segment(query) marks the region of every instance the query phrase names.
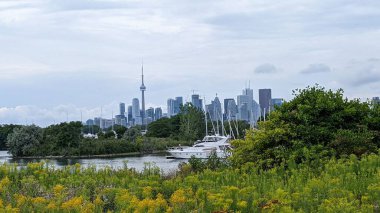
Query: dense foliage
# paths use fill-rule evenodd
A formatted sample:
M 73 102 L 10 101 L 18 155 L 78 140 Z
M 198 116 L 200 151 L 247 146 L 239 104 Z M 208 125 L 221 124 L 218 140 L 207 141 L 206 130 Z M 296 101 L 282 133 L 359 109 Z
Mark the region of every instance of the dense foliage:
M 358 160 L 354 154 L 349 159 L 339 160 L 331 159 L 319 168 L 311 169 L 307 164 L 290 164 L 287 168 L 281 166 L 267 170 L 263 170 L 251 164 L 247 164 L 238 169 L 226 169 L 213 171 L 208 169 L 198 173 L 193 173 L 188 165 L 183 165 L 180 172 L 171 177 L 161 175 L 159 169 L 150 164 L 146 164 L 146 169 L 140 173 L 132 169 L 114 170 L 110 168 L 98 170 L 91 168 L 82 168 L 78 165 L 66 167 L 60 170 L 56 170 L 41 163 L 30 164 L 23 168 L 17 169 L 15 165 L 0 165 L 0 211 L 15 212 L 105 212 L 111 211 L 118 212 L 375 212 L 379 211 L 378 201 L 380 200 L 380 156 L 373 154 Z
M 9 152 L 15 157 L 38 156 L 82 156 L 116 154 L 136 152 L 143 153 L 149 153 L 154 151 L 165 150 L 171 146 L 177 146 L 178 144 L 187 145 L 192 145 L 188 142 L 170 139 L 147 137 L 142 137 L 140 127 L 127 128 L 115 126 L 113 131 L 110 129 L 103 133 L 98 133 L 99 139 L 87 138 L 82 138 L 82 125 L 78 122 L 71 122 L 69 123 L 63 123 L 56 125 L 52 125 L 43 129 L 34 125 L 30 126 L 22 126 L 15 128 L 13 132 L 8 135 L 8 142 Z
M 255 162 L 265 167 L 272 167 L 293 159 L 297 163 L 307 161 L 318 161 L 324 158 L 338 157 L 343 157 L 352 154 L 360 156 L 366 153 L 375 153 L 380 146 L 379 134 L 380 136 L 380 107 L 377 105 L 371 106 L 370 104 L 356 100 L 349 100 L 343 97 L 343 90 L 336 91 L 326 90 L 318 85 L 301 90 L 296 90 L 294 99 L 285 103 L 275 111 L 270 114 L 269 119 L 265 122 L 260 122 L 258 129 L 249 131 L 246 136 L 245 140 L 238 140 L 234 142 L 235 149 L 232 160 L 237 165 L 241 165 L 247 162 Z
M 11 124 L 9 125 L 0 125 L 0 150 L 4 150 L 7 149 L 6 142 L 8 135 L 13 132 L 13 131 L 16 127 L 20 127 L 19 125 L 15 125 Z

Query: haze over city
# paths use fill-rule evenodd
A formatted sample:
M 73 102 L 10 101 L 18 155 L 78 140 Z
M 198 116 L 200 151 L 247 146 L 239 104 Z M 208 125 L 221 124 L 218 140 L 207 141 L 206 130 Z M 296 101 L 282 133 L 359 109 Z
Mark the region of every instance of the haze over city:
M 313 0 L 309 1 L 293 0 L 284 2 L 268 1 L 203 1 L 195 2 L 161 1 L 153 2 L 131 1 L 98 1 L 78 0 L 56 1 L 43 0 L 21 1 L 5 1 L 0 1 L 0 104 L 0 123 L 35 124 L 43 126 L 68 120 L 79 120 L 81 110 L 85 119 L 99 116 L 101 106 L 105 117 L 111 117 L 112 111 L 117 112 L 119 102 L 130 104 L 133 98 L 140 98 L 140 75 L 142 59 L 144 60 L 145 84 L 147 88 L 145 95 L 147 107 L 165 107 L 168 98 L 183 96 L 184 101 L 190 101 L 193 89 L 210 103 L 217 93 L 220 98 L 235 98 L 249 83 L 254 91 L 254 98 L 258 100 L 258 88 L 272 88 L 272 97 L 291 99 L 292 90 L 317 83 L 331 89 L 343 88 L 348 98 L 360 98 L 364 100 L 380 95 L 380 45 L 378 41 L 380 37 L 380 1 L 372 0 L 363 2 L 338 0 L 326 1 Z

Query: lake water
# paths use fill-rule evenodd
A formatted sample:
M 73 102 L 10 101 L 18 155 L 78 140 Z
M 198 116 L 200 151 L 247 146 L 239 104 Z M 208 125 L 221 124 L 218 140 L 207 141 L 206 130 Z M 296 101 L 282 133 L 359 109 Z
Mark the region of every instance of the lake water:
M 36 162 L 45 161 L 56 168 L 61 168 L 68 165 L 72 165 L 78 163 L 84 167 L 95 166 L 99 169 L 109 166 L 115 169 L 123 169 L 126 161 L 128 168 L 134 168 L 139 171 L 142 171 L 146 165 L 146 163 L 151 163 L 157 166 L 165 173 L 171 172 L 176 170 L 181 162 L 187 162 L 187 159 L 166 159 L 166 154 L 152 154 L 136 156 L 121 157 L 107 158 L 99 158 L 69 159 L 71 158 L 65 159 L 14 159 L 5 151 L 0 151 L 0 164 L 7 163 L 16 163 L 20 166 L 24 166 L 30 162 Z

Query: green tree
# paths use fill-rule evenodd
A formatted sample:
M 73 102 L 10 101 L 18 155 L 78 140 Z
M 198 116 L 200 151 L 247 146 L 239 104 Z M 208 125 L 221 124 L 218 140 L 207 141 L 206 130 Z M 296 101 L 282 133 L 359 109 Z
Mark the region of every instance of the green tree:
M 8 125 L 0 125 L 0 150 L 4 150 L 7 149 L 7 144 L 6 146 L 7 140 L 7 138 L 10 133 L 12 133 L 15 128 L 20 127 L 22 126 L 18 125 L 15 125 L 12 124 Z
M 232 159 L 236 166 L 246 162 L 255 162 L 265 167 L 271 167 L 290 160 L 297 162 L 319 160 L 320 158 L 353 154 L 360 155 L 374 151 L 379 147 L 372 135 L 376 135 L 373 129 L 367 127 L 370 109 L 367 103 L 362 103 L 358 100 L 349 100 L 343 97 L 343 90 L 331 91 L 317 85 L 294 91 L 295 96 L 293 100 L 286 102 L 269 116 L 267 122 L 259 122 L 259 128 L 248 132 L 245 140 L 238 140 L 232 143 L 235 147 Z
M 52 125 L 46 128 L 44 132 L 44 146 L 48 147 L 49 153 L 57 153 L 58 150 L 60 154 L 66 155 L 71 152 L 73 148 L 78 148 L 81 140 L 81 134 L 82 126 L 81 122 L 71 122 L 67 123 L 61 123 L 57 125 Z
M 200 109 L 196 107 L 194 107 L 191 103 L 187 103 L 181 107 L 181 113 L 179 114 L 180 118 L 180 137 L 185 140 L 196 140 L 202 138 L 205 134 L 205 129 L 204 112 Z
M 8 135 L 7 139 L 7 143 L 9 148 L 9 152 L 15 157 L 27 156 L 34 155 L 38 152 L 38 149 L 43 137 L 43 131 L 41 128 L 34 125 L 30 125 L 32 126 L 26 126 L 16 127 L 11 134 Z

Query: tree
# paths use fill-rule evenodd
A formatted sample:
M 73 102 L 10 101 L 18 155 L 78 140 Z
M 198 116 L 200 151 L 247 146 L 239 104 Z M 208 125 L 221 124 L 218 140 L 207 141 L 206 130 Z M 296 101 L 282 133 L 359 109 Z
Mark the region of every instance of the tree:
M 232 158 L 233 162 L 237 165 L 247 162 L 255 162 L 260 164 L 265 167 L 272 167 L 292 159 L 296 162 L 311 161 L 322 158 L 334 156 L 339 157 L 344 155 L 355 154 L 359 156 L 363 154 L 375 151 L 379 146 L 374 137 L 376 127 L 368 128 L 368 118 L 371 114 L 370 109 L 367 103 L 362 103 L 358 100 L 349 100 L 343 97 L 343 90 L 331 91 L 317 85 L 316 86 L 294 91 L 294 99 L 285 103 L 270 115 L 268 120 L 264 122 L 259 122 L 259 128 L 248 132 L 245 140 L 238 140 L 233 143 L 235 149 Z M 372 120 L 376 120 L 377 115 L 372 115 Z
M 4 150 L 7 149 L 7 144 L 6 146 L 7 140 L 7 138 L 10 133 L 12 133 L 15 128 L 20 127 L 22 126 L 18 125 L 15 125 L 12 124 L 8 125 L 0 125 L 0 150 Z
M 65 154 L 69 153 L 71 148 L 75 148 L 78 147 L 81 140 L 81 136 L 82 124 L 81 122 L 70 122 L 68 123 L 61 123 L 57 125 L 52 125 L 46 128 L 45 127 L 44 136 L 44 145 L 45 145 L 50 148 L 48 148 L 48 152 L 51 153 L 56 153 L 58 152 L 56 151 L 61 150 L 60 154 Z
M 205 129 L 204 112 L 200 109 L 196 107 L 194 107 L 191 103 L 187 103 L 181 107 L 181 113 L 179 114 L 180 118 L 180 136 L 185 140 L 196 140 L 202 138 L 205 134 Z
M 7 140 L 9 151 L 14 157 L 28 156 L 35 155 L 38 153 L 38 148 L 42 140 L 43 136 L 43 131 L 41 128 L 34 125 L 30 125 L 32 126 L 24 126 L 15 128 L 12 133 L 8 135 Z

